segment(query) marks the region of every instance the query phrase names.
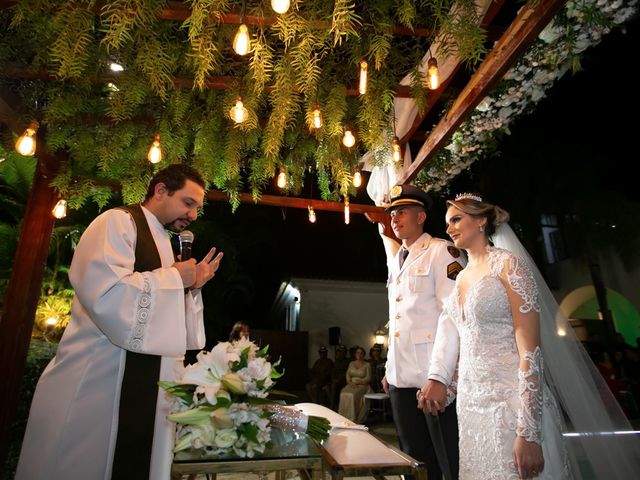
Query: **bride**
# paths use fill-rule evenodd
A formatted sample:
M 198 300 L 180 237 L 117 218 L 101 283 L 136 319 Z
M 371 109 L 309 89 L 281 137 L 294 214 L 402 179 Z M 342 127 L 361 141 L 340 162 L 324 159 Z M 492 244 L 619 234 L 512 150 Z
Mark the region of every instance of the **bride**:
M 560 313 L 556 302 L 535 265 L 507 224 L 510 215 L 503 209 L 487 202 L 479 195 L 464 193 L 449 202 L 446 216 L 447 232 L 457 247 L 466 250 L 469 258 L 467 267 L 461 273 L 440 317 L 428 381 L 418 394 L 419 405 L 426 413 L 435 415 L 444 408 L 446 397 L 445 386 L 452 381 L 459 358 L 457 407 L 460 439 L 460 479 L 498 479 L 633 478 L 638 472 L 640 447 L 624 415 L 565 318 Z M 571 424 L 575 432 L 568 432 L 567 422 Z

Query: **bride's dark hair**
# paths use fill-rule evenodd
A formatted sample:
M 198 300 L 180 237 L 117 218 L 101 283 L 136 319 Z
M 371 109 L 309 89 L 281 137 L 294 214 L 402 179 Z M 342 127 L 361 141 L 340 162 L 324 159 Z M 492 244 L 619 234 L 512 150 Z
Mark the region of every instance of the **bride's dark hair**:
M 486 218 L 487 222 L 485 229 L 485 233 L 489 238 L 494 234 L 497 227 L 502 224 L 508 222 L 510 216 L 508 212 L 502 208 L 487 201 L 479 194 L 474 193 L 463 193 L 457 195 L 454 200 L 447 200 L 447 204 L 451 205 L 467 214 L 477 218 Z

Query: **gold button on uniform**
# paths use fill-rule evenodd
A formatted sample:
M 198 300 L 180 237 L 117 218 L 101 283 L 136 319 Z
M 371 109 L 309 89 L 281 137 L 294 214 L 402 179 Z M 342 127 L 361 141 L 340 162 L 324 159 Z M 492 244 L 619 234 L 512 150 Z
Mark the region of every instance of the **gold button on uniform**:
M 402 318 L 401 317 L 401 315 L 400 314 L 396 314 L 395 318 L 398 319 Z
M 403 297 L 399 296 L 395 298 L 396 302 L 399 302 L 403 299 L 401 298 Z
M 427 339 L 430 340 L 432 339 L 432 334 L 427 334 Z
M 398 278 L 396 281 L 397 286 L 398 285 L 400 284 L 400 280 Z
M 401 334 L 397 331 L 394 332 L 394 337 L 399 337 L 400 335 Z

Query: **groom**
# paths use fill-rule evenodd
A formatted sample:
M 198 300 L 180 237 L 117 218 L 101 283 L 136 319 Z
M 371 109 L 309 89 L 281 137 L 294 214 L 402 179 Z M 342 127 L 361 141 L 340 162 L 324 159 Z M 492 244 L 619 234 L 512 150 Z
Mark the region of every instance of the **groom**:
M 391 226 L 396 237 L 401 240 L 402 244 L 386 235 L 382 222 L 379 227 L 387 255 L 389 312 L 389 346 L 385 377 L 381 380 L 384 391 L 390 395 L 392 410 L 401 449 L 415 459 L 426 464 L 429 480 L 441 479 L 446 466 L 438 463 L 447 461 L 451 478 L 458 478 L 458 439 L 457 420 L 454 401 L 447 406 L 444 413 L 435 420 L 428 418 L 418 409 L 417 394 L 426 381 L 439 317 L 444 301 L 454 287 L 454 279 L 467 263 L 460 251 L 444 240 L 433 237 L 424 231 L 424 226 L 432 200 L 425 192 L 411 185 L 397 185 L 390 192 L 390 203 L 387 210 L 391 217 Z

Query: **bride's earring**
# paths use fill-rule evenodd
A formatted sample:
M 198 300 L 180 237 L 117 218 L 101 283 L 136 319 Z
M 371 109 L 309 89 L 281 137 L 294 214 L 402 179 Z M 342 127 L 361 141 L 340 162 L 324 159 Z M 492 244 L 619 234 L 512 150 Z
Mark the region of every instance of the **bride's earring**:
M 480 232 L 484 232 L 484 227 L 482 224 L 479 228 Z

